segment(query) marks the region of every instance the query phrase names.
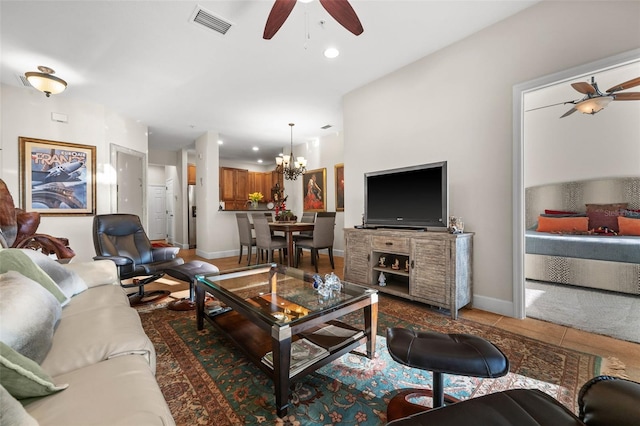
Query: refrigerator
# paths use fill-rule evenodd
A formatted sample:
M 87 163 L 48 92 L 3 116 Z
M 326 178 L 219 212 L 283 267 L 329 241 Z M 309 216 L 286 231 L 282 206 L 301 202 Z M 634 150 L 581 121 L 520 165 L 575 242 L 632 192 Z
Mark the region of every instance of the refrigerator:
M 196 189 L 195 185 L 188 185 L 188 209 L 187 213 L 188 219 L 188 243 L 190 249 L 196 248 Z

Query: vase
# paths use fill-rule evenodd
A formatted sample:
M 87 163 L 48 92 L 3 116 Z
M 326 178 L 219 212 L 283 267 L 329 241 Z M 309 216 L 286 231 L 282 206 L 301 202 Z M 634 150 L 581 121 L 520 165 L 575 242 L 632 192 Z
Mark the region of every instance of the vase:
M 256 210 L 258 207 L 258 202 L 256 201 L 251 201 L 251 209 Z

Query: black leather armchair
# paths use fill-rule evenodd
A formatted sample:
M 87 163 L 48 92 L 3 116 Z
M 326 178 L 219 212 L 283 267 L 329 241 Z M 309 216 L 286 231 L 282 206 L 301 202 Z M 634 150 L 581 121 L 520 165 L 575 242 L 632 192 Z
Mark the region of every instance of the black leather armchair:
M 171 292 L 159 290 L 152 292 L 144 292 L 144 286 L 156 280 L 164 275 L 164 270 L 184 264 L 183 258 L 176 257 L 180 248 L 174 247 L 167 247 L 153 248 L 144 230 L 139 217 L 132 214 L 107 214 L 105 215 L 95 215 L 93 223 L 93 240 L 96 253 L 95 260 L 106 259 L 113 261 L 117 266 L 120 280 L 144 276 L 148 277 L 143 279 L 134 279 L 132 284 L 121 284 L 126 288 L 138 287 L 138 292 L 129 295 L 131 306 L 151 302 L 167 296 Z
M 620 378 L 608 376 L 599 376 L 590 380 L 582 386 L 578 398 L 579 412 L 577 416 L 552 397 L 536 389 L 514 389 L 470 399 L 440 408 L 429 410 L 392 421 L 387 425 L 400 426 L 440 425 L 455 426 L 480 425 L 503 426 L 633 426 L 640 424 L 640 383 Z

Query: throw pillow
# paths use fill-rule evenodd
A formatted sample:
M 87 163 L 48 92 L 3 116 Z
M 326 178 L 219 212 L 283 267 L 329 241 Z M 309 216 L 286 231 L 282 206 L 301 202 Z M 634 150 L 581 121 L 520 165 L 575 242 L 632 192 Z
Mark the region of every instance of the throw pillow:
M 618 216 L 620 216 L 622 210 L 627 208 L 628 203 L 614 203 L 612 204 L 586 204 L 587 215 L 589 218 L 589 229 L 607 228 L 616 232 L 618 231 Z
M 27 413 L 22 404 L 15 399 L 4 387 L 0 385 L 0 424 L 7 425 L 34 426 L 38 426 L 38 422 L 33 417 Z
M 537 232 L 543 232 L 568 233 L 587 232 L 588 230 L 588 225 L 589 217 L 545 217 L 541 215 L 538 219 L 538 225 Z
M 16 271 L 38 283 L 54 295 L 59 302 L 64 305 L 68 302 L 68 298 L 51 277 L 50 277 L 20 249 L 2 249 L 0 252 L 0 273 L 4 273 L 8 271 Z
M 640 218 L 632 218 L 620 216 L 618 217 L 619 229 L 619 235 L 636 236 L 640 236 Z
M 0 275 L 0 340 L 22 354 L 39 363 L 44 359 L 50 348 L 53 336 L 54 328 L 61 316 L 61 305 L 50 293 L 37 283 L 15 271 L 10 271 Z
M 545 214 L 552 215 L 567 215 L 578 214 L 578 212 L 572 211 L 567 211 L 555 210 L 545 209 Z
M 640 210 L 625 209 L 627 210 L 622 210 L 622 216 L 628 217 L 631 218 L 639 218 L 640 220 Z
M 29 257 L 48 275 L 53 279 L 67 297 L 70 298 L 75 295 L 84 291 L 88 288 L 83 279 L 74 271 L 66 268 L 56 261 L 41 252 L 28 249 L 21 250 Z
M 0 342 L 0 384 L 15 398 L 19 400 L 27 398 L 45 396 L 67 388 L 69 384 L 56 385 L 51 377 L 34 361 L 18 353 L 2 342 Z

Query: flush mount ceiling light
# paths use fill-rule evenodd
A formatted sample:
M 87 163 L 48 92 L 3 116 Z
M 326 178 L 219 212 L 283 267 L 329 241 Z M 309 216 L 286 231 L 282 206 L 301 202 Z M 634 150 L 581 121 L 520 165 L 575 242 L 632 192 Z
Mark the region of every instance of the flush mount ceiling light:
M 52 69 L 44 66 L 39 66 L 38 69 L 41 72 L 26 72 L 25 77 L 34 88 L 45 93 L 48 98 L 52 94 L 58 94 L 64 91 L 68 84 L 60 78 L 53 75 L 56 72 Z
M 289 123 L 291 130 L 291 146 L 290 155 L 285 155 L 276 157 L 276 171 L 281 174 L 283 174 L 283 177 L 288 180 L 296 180 L 298 176 L 304 174 L 306 171 L 307 160 L 303 157 L 296 158 L 293 153 L 293 129 L 294 123 Z
M 329 48 L 327 48 L 324 52 L 324 56 L 327 58 L 331 59 L 335 58 L 340 55 L 338 54 L 340 53 L 338 49 L 331 47 Z

